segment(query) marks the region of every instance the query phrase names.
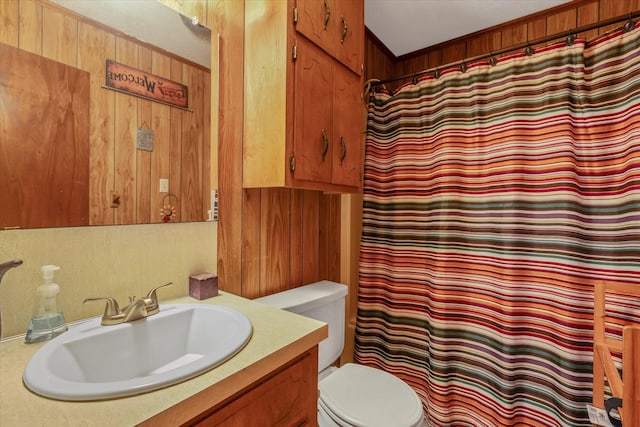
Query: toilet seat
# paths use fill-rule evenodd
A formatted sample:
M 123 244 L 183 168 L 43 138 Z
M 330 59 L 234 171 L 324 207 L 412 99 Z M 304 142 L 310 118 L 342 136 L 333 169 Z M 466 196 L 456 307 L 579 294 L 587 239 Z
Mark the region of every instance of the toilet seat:
M 360 427 L 390 426 L 399 427 L 410 427 L 421 426 L 423 419 L 423 411 L 422 404 L 416 393 L 405 383 L 398 378 L 381 370 L 350 363 L 341 367 L 319 382 L 320 397 L 318 403 L 328 416 L 341 425 Z

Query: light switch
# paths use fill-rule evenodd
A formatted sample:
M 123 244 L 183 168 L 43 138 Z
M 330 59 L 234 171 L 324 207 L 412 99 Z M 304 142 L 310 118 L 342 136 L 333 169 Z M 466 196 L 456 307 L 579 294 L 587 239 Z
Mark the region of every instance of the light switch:
M 159 183 L 159 192 L 164 193 L 168 192 L 169 190 L 169 180 L 165 178 L 160 178 Z

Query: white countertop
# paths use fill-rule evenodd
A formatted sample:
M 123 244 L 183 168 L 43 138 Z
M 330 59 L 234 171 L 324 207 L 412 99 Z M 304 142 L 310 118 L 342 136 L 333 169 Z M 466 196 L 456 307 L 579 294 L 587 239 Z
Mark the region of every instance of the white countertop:
M 327 327 L 324 323 L 257 303 L 222 291 L 219 296 L 200 301 L 187 296 L 162 303 L 195 303 L 218 304 L 233 308 L 245 314 L 252 322 L 253 332 L 251 340 L 237 355 L 221 365 L 193 379 L 159 390 L 136 396 L 94 402 L 75 402 L 59 401 L 38 396 L 29 391 L 22 383 L 22 372 L 30 358 L 45 343 L 33 344 L 24 344 L 22 336 L 0 342 L 0 425 L 4 427 L 25 426 L 129 426 L 144 423 L 155 426 L 176 426 L 215 405 L 316 345 L 328 335 Z

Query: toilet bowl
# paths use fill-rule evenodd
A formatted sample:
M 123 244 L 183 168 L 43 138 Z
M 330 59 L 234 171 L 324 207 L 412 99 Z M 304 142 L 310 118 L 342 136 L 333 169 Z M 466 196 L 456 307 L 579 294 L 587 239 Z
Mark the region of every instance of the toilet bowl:
M 318 423 L 320 427 L 334 426 L 347 427 L 421 427 L 424 419 L 422 404 L 414 390 L 398 377 L 381 370 L 349 362 L 338 369 L 330 365 L 338 359 L 344 347 L 345 305 L 347 286 L 329 281 L 322 281 L 256 299 L 255 301 L 322 321 L 327 323 L 329 328 L 328 337 L 319 344 L 318 354 L 319 366 L 318 386 L 319 390 L 318 409 Z

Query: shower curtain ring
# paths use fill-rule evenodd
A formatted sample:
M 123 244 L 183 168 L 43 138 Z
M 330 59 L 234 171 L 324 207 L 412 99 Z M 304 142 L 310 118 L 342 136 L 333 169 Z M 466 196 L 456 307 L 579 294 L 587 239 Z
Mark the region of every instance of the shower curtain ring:
M 535 53 L 535 49 L 529 45 L 528 44 L 524 51 L 525 55 L 530 56 L 531 56 Z
M 622 28 L 625 32 L 628 32 L 634 29 L 635 25 L 635 23 L 632 18 L 632 13 L 630 13 L 628 19 Z
M 574 43 L 576 39 L 576 36 L 572 33 L 574 32 L 570 31 L 565 40 L 566 45 L 568 46 L 572 46 Z

